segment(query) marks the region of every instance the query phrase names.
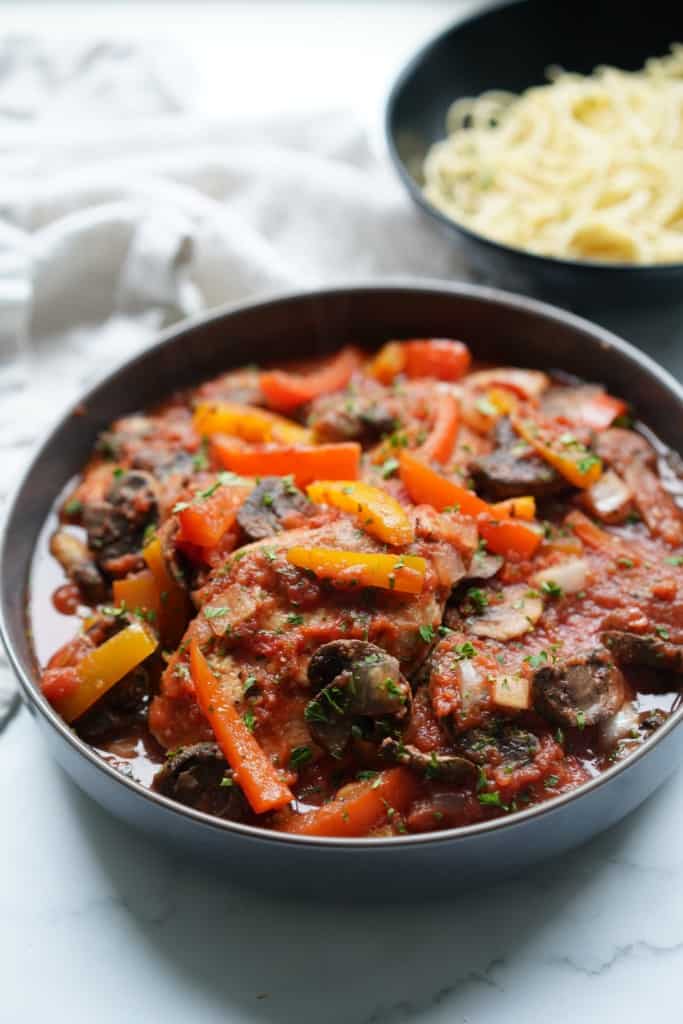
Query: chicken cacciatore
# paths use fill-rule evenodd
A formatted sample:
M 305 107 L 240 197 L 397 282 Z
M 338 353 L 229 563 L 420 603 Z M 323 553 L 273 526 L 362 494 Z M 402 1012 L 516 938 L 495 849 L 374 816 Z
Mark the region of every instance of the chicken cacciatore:
M 530 369 L 473 365 L 467 345 L 452 339 L 391 340 L 372 356 L 350 347 L 315 365 L 230 371 L 147 412 L 122 417 L 100 435 L 84 472 L 60 498 L 33 584 L 32 625 L 39 654 L 51 645 L 42 673 L 42 692 L 65 721 L 112 766 L 172 800 L 219 818 L 307 836 L 386 837 L 459 827 L 509 815 L 571 791 L 636 748 L 664 723 L 677 704 L 683 670 L 683 522 L 677 461 L 637 422 L 627 404 L 598 385 Z

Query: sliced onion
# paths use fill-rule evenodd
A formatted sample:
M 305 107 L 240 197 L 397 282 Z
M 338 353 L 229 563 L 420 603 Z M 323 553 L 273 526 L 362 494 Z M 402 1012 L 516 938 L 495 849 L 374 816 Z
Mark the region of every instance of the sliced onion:
M 463 710 L 469 712 L 473 706 L 480 705 L 488 695 L 488 688 L 484 676 L 470 659 L 463 659 L 457 663 L 456 671 L 458 679 Z
M 586 560 L 577 558 L 567 560 L 540 571 L 533 575 L 530 582 L 535 586 L 541 587 L 543 583 L 554 583 L 566 594 L 572 594 L 585 589 L 588 576 L 588 564 Z
M 600 727 L 600 744 L 603 749 L 610 750 L 614 748 L 619 741 L 631 735 L 634 730 L 638 731 L 639 723 L 638 712 L 634 701 L 626 701 L 614 715 L 604 721 Z
M 600 479 L 587 490 L 585 498 L 591 510 L 598 518 L 608 522 L 619 518 L 627 512 L 632 499 L 632 493 L 630 489 L 614 470 L 609 470 L 602 475 Z

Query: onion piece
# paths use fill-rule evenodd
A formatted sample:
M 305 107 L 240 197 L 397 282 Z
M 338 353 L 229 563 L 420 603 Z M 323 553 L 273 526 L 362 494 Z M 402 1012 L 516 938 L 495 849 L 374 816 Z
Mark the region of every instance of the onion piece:
M 495 704 L 500 707 L 518 710 L 528 710 L 531 706 L 531 679 L 516 675 L 497 677 L 494 683 L 492 697 Z
M 601 723 L 599 736 L 601 749 L 612 750 L 619 741 L 632 735 L 634 731 L 638 732 L 639 724 L 639 718 L 635 702 L 626 700 L 615 714 Z
M 554 583 L 561 589 L 564 594 L 573 594 L 585 589 L 588 576 L 588 562 L 584 559 L 577 558 L 567 560 L 549 567 L 536 573 L 531 577 L 530 581 L 534 586 L 541 587 L 545 583 Z
M 455 671 L 458 679 L 463 711 L 468 714 L 473 707 L 483 703 L 488 696 L 489 688 L 484 676 L 474 664 L 471 659 L 462 659 L 457 664 Z
M 614 470 L 607 470 L 597 482 L 587 489 L 584 495 L 585 504 L 593 515 L 602 521 L 608 523 L 618 523 L 623 521 L 630 510 L 633 496 L 631 490 Z

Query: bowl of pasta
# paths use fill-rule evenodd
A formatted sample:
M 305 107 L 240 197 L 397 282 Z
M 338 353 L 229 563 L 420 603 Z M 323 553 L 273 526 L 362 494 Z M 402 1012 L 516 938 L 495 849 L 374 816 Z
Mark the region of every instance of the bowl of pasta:
M 490 8 L 447 29 L 418 52 L 399 75 L 387 100 L 386 135 L 392 162 L 414 202 L 463 248 L 473 269 L 494 283 L 557 299 L 590 313 L 618 306 L 680 302 L 683 267 L 683 11 L 657 0 L 648 6 L 611 0 L 597 4 L 548 5 L 541 0 L 528 0 Z

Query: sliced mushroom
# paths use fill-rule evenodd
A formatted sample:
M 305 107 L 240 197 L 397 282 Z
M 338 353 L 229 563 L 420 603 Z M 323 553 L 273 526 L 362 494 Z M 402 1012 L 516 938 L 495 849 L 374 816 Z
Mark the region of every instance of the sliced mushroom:
M 683 645 L 672 642 L 662 636 L 654 634 L 638 634 L 622 630 L 608 628 L 601 633 L 601 640 L 620 664 L 643 666 L 679 674 L 683 674 Z
M 502 556 L 492 554 L 478 549 L 473 555 L 466 573 L 464 579 L 479 579 L 483 580 L 491 578 L 496 575 L 504 563 L 504 560 Z
M 247 804 L 240 788 L 235 782 L 231 771 L 218 745 L 214 743 L 205 742 L 182 748 L 171 755 L 154 778 L 153 787 L 156 791 L 187 806 L 226 820 L 243 821 L 248 814 Z
M 151 686 L 149 673 L 144 666 L 138 666 L 112 687 L 84 714 L 76 721 L 75 728 L 77 734 L 90 743 L 117 733 L 143 719 L 151 696 Z
M 258 540 L 267 538 L 287 528 L 287 520 L 295 515 L 298 519 L 310 517 L 316 511 L 304 494 L 290 481 L 283 477 L 263 477 L 237 512 L 237 521 L 249 540 Z
M 87 531 L 89 547 L 95 552 L 98 563 L 104 570 L 116 573 L 115 561 L 122 556 L 140 552 L 145 529 L 152 522 L 157 521 L 158 511 L 155 482 L 151 474 L 136 470 L 127 472 L 115 478 L 104 500 L 86 505 L 83 514 L 83 523 Z
M 469 470 L 477 488 L 485 497 L 497 500 L 529 495 L 539 498 L 551 496 L 567 489 L 566 481 L 548 464 L 541 459 L 525 442 L 521 441 L 512 428 L 509 417 L 503 417 L 497 422 L 494 433 L 496 447 L 490 454 L 481 456 L 470 463 Z
M 92 553 L 83 541 L 73 534 L 64 529 L 60 529 L 53 534 L 50 541 L 50 551 L 60 564 L 69 578 L 77 585 L 86 603 L 94 606 L 105 599 L 107 590 L 105 581 L 93 558 Z
M 363 736 L 384 738 L 391 729 L 405 720 L 409 714 L 412 696 L 410 686 L 400 672 L 399 661 L 375 645 L 361 640 L 337 640 L 324 645 L 317 650 L 309 663 L 308 678 L 317 696 L 307 704 L 305 714 L 313 739 L 335 756 L 340 756 L 348 744 L 355 726 L 360 729 Z
M 540 745 L 538 738 L 534 733 L 510 723 L 495 725 L 490 729 L 474 728 L 458 736 L 456 740 L 457 747 L 464 756 L 478 765 L 484 765 L 492 761 L 496 761 L 511 771 L 531 763 L 539 751 Z
M 380 385 L 366 382 L 364 386 L 365 391 L 362 395 L 336 394 L 321 397 L 313 402 L 309 421 L 319 442 L 357 441 L 367 444 L 372 444 L 385 434 L 389 434 L 397 428 L 397 420 L 388 398 L 388 391 Z
M 458 755 L 433 752 L 427 753 L 412 745 L 402 743 L 393 738 L 387 738 L 382 744 L 382 752 L 401 764 L 408 765 L 424 772 L 428 778 L 458 784 L 465 784 L 474 780 L 479 772 L 473 761 Z
M 606 651 L 596 649 L 588 652 L 579 652 L 556 666 L 544 666 L 533 674 L 533 699 L 536 710 L 547 719 L 562 726 L 583 728 L 601 723 L 615 714 L 625 700 L 625 680 Z
M 468 620 L 468 631 L 476 636 L 487 637 L 504 642 L 523 635 L 531 630 L 540 619 L 543 609 L 543 601 L 539 594 L 524 584 L 520 584 L 505 588 L 499 591 L 485 591 L 483 597 L 487 603 L 479 605 L 482 613 L 477 617 Z

